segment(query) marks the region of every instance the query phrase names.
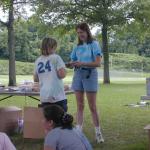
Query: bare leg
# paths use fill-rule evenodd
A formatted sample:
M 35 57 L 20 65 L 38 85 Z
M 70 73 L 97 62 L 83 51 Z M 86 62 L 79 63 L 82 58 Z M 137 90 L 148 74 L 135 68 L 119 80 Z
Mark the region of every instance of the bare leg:
M 97 127 L 100 125 L 99 120 L 99 118 L 96 105 L 96 92 L 87 92 L 86 94 L 88 101 L 89 106 L 92 116 L 93 122 L 96 128 Z
M 76 113 L 77 125 L 78 125 L 82 127 L 83 122 L 83 118 L 84 104 L 84 92 L 82 91 L 77 91 L 75 92 L 77 103 L 77 115 Z
M 96 105 L 96 94 L 98 93 L 94 92 L 86 92 L 86 94 L 88 101 L 89 107 L 92 115 L 93 123 L 95 127 L 96 142 L 97 141 L 99 143 L 103 143 L 104 141 L 101 131 L 99 118 Z

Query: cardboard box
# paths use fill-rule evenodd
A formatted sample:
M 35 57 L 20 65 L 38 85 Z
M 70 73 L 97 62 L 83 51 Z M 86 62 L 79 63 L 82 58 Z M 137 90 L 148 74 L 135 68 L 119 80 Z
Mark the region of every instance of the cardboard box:
M 144 130 L 147 130 L 148 132 L 149 144 L 148 150 L 150 150 L 150 124 L 148 125 L 145 127 L 144 126 Z
M 13 106 L 9 107 L 0 107 L 0 132 L 4 132 L 8 134 L 11 134 L 15 132 L 18 126 L 18 119 L 21 119 L 22 117 L 22 110 L 20 108 Z
M 30 107 L 25 107 L 24 110 L 24 127 L 23 132 L 24 138 L 39 139 L 43 139 L 45 135 L 43 123 L 44 116 L 43 115 L 42 108 Z

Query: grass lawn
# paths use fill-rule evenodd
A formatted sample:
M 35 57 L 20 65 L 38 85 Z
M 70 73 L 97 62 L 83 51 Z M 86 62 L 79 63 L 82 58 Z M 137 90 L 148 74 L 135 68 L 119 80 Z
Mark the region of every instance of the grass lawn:
M 117 74 L 114 70 L 111 76 L 111 82 L 128 83 L 133 82 L 137 83 L 138 82 L 142 83 L 145 82 L 145 78 L 148 77 L 149 77 L 149 76 L 145 74 L 142 76 L 141 77 L 141 73 L 137 73 L 125 72 L 117 72 Z M 18 84 L 25 80 L 31 81 L 33 80 L 33 76 L 31 75 L 18 75 L 16 76 L 17 84 Z M 0 83 L 7 85 L 8 85 L 8 75 L 0 75 Z M 73 74 L 72 72 L 70 73 L 69 71 L 69 75 L 67 72 L 67 76 L 64 80 L 64 83 L 70 83 L 72 82 L 72 78 Z M 103 78 L 102 80 L 103 73 L 101 71 L 99 77 L 99 82 L 102 82 Z
M 140 99 L 141 95 L 145 94 L 145 84 L 143 81 L 137 82 L 132 81 L 124 82 L 114 82 L 110 85 L 102 85 L 98 93 L 97 104 L 99 112 L 101 115 L 101 124 L 103 128 L 103 132 L 105 139 L 105 143 L 103 144 L 97 145 L 94 140 L 94 128 L 92 127 L 92 123 L 90 113 L 86 102 L 85 115 L 84 129 L 85 133 L 94 147 L 94 150 L 146 150 L 148 146 L 148 138 L 146 133 L 142 128 L 150 122 L 150 118 L 149 116 L 150 112 L 150 108 L 147 107 L 143 108 L 130 108 L 123 105 L 133 103 L 137 103 Z M 43 145 L 43 141 L 29 140 L 25 140 L 20 136 L 13 136 L 12 139 L 18 149 L 19 150 L 42 150 Z M 1 106 L 15 105 L 21 107 L 26 106 L 34 106 L 38 103 L 28 98 L 24 99 L 23 97 L 14 97 L 0 103 L 0 107 Z M 74 95 L 68 96 L 69 106 L 69 112 L 74 115 L 76 111 L 76 104 Z

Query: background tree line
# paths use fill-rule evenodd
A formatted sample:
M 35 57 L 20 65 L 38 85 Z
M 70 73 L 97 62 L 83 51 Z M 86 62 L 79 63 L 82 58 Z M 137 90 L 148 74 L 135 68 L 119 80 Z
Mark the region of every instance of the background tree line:
M 61 55 L 66 62 L 69 61 L 69 56 L 73 47 L 76 43 L 77 41 L 76 34 L 73 28 L 68 31 L 65 31 L 65 32 L 60 29 L 56 29 L 55 31 L 50 29 L 48 30 L 49 27 L 43 27 L 43 25 L 38 23 L 33 17 L 32 17 L 27 20 L 20 18 L 17 21 L 16 19 L 14 27 L 15 33 L 15 46 L 16 60 L 21 61 L 23 61 L 34 62 L 36 58 L 40 55 L 40 48 L 41 40 L 46 36 L 51 36 L 57 39 L 59 44 L 58 43 L 57 53 Z M 115 28 L 111 30 L 112 31 L 108 33 L 109 35 L 109 41 L 108 39 L 109 49 L 110 53 L 120 53 L 133 54 L 137 54 L 141 56 L 150 57 L 150 34 L 149 32 L 145 32 L 140 28 L 140 24 L 135 21 L 134 21 L 129 24 L 124 25 L 120 28 Z M 7 59 L 8 59 L 9 55 L 9 52 L 7 46 L 7 29 L 1 26 L 0 29 L 0 58 Z M 101 35 L 99 32 L 95 34 L 95 38 L 99 40 L 101 44 L 102 38 L 101 40 Z M 47 28 L 46 32 L 45 30 L 44 32 L 43 28 Z
M 41 23 L 38 27 L 36 20 L 31 17 L 30 19 L 26 20 L 25 20 L 22 18 L 17 19 L 14 24 L 15 40 L 15 57 L 17 61 L 21 61 L 34 62 L 36 58 L 40 55 L 40 48 L 42 39 L 46 36 L 51 36 L 57 40 L 58 41 L 58 45 L 57 52 L 59 54 L 63 57 L 64 61 L 70 61 L 69 58 L 71 51 L 76 42 L 76 38 L 75 31 L 73 30 L 71 30 L 65 33 L 61 33 L 64 35 L 62 36 L 60 32 L 63 32 L 58 28 L 59 29 L 55 29 L 55 31 L 48 27 L 44 27 L 47 29 L 45 30 L 43 30 L 44 28 L 42 24 Z M 8 59 L 9 55 L 9 52 L 7 46 L 8 31 L 7 30 L 5 27 L 0 27 L 0 58 L 4 59 Z
M 15 60 L 26 61 L 34 61 L 40 53 L 40 44 L 43 37 L 50 35 L 54 37 L 58 40 L 59 45 L 58 49 L 58 53 L 63 57 L 64 61 L 69 61 L 69 55 L 71 50 L 76 42 L 76 34 L 74 30 L 74 26 L 78 23 L 82 21 L 88 22 L 90 26 L 97 26 L 102 29 L 95 35 L 99 40 L 103 51 L 104 65 L 104 83 L 110 83 L 109 66 L 109 52 L 122 53 L 133 53 L 146 56 L 149 56 L 149 36 L 150 14 L 149 10 L 150 2 L 149 0 L 141 1 L 143 0 L 91 0 L 87 1 L 83 0 L 69 0 L 71 1 L 63 0 L 55 0 L 57 1 L 49 0 L 35 0 L 0 0 L 0 6 L 4 13 L 8 14 L 7 22 L 0 21 L 0 58 L 9 58 L 9 85 L 16 85 L 15 74 Z M 24 11 L 20 12 L 21 7 L 26 5 L 26 4 L 30 5 L 34 13 L 30 18 L 26 19 L 21 18 Z

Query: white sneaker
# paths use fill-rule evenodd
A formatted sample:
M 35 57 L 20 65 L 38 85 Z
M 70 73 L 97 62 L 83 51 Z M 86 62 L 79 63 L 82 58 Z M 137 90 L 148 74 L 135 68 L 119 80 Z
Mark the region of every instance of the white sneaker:
M 104 143 L 104 139 L 101 132 L 97 133 L 96 134 L 96 142 L 99 143 Z

